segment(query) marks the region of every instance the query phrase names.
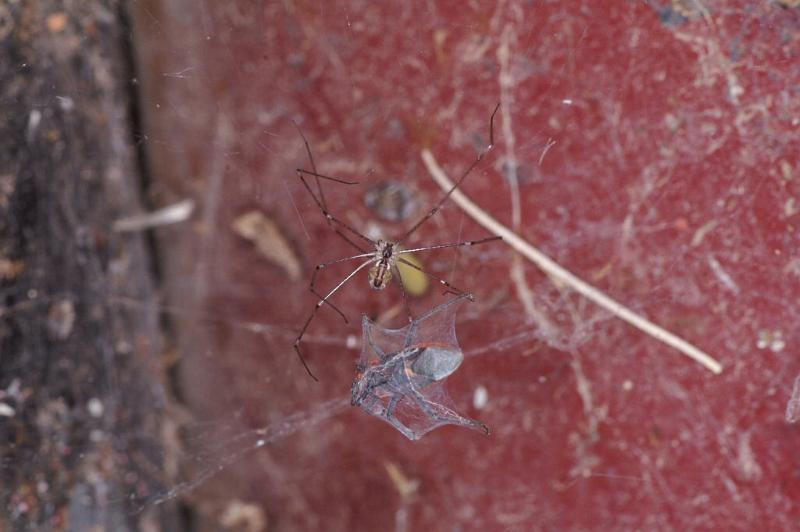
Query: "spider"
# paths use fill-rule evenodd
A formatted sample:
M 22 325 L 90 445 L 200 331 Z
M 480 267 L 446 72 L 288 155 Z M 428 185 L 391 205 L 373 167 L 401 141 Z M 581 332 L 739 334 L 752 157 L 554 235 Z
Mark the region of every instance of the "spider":
M 409 321 L 413 320 L 408 305 L 402 278 L 397 268 L 398 263 L 421 272 L 443 286 L 446 292 L 462 295 L 467 293 L 457 288 L 447 281 L 432 274 L 406 259 L 401 255 L 432 250 L 475 245 L 502 239 L 498 236 L 408 249 L 402 248 L 402 244 L 421 226 L 438 212 L 454 190 L 458 187 L 494 146 L 494 118 L 500 106 L 499 102 L 491 114 L 489 128 L 489 143 L 455 183 L 452 188 L 445 193 L 439 202 L 397 240 L 373 240 L 331 214 L 327 207 L 323 193 L 320 179 L 347 185 L 354 185 L 359 183 L 321 174 L 317 170 L 310 146 L 301 129 L 296 125 L 305 146 L 311 170 L 296 168 L 296 174 L 324 216 L 328 224 L 334 232 L 361 253 L 317 265 L 311 277 L 309 289 L 319 299 L 311 311 L 293 345 L 295 351 L 302 364 L 311 378 L 318 381 L 306 361 L 300 349 L 301 340 L 320 307 L 327 304 L 342 317 L 345 323 L 349 323 L 347 316 L 329 300 L 334 294 L 360 271 L 369 267 L 368 278 L 370 286 L 375 290 L 382 290 L 388 286 L 392 279 L 396 279 L 403 294 Z M 367 259 L 339 282 L 324 297 L 316 289 L 317 274 L 332 265 L 357 259 Z M 316 183 L 317 195 L 311 187 L 305 177 L 313 177 Z M 364 241 L 372 251 L 369 251 L 355 241 Z

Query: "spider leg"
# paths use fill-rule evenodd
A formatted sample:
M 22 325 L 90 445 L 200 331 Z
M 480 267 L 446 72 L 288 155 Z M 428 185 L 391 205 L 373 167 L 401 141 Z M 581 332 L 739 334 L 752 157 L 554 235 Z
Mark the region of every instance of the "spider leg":
M 352 185 L 356 185 L 360 182 L 353 181 L 349 181 L 341 178 L 330 176 L 316 172 L 316 170 L 310 171 L 300 168 L 296 168 L 296 171 L 308 176 L 312 176 L 316 178 L 321 178 L 336 182 L 343 184 Z
M 402 294 L 404 307 L 407 314 L 408 319 L 409 323 L 413 323 L 413 318 L 410 307 L 408 301 L 407 295 L 401 273 L 400 269 L 395 265 L 392 268 L 394 274 L 398 281 L 399 286 Z
M 304 143 L 307 155 L 313 171 L 309 172 L 301 169 L 297 169 L 297 173 L 305 187 L 314 199 L 315 203 L 319 206 L 326 218 L 327 223 L 339 236 L 361 252 L 366 251 L 331 224 L 333 218 L 328 214 L 328 210 L 320 180 L 321 178 L 348 185 L 357 184 L 357 182 L 352 182 L 318 173 L 309 143 L 298 124 L 293 122 Z M 301 172 L 314 177 L 319 197 L 317 197 L 302 177 Z M 367 238 L 351 229 L 349 229 L 361 237 Z
M 331 265 L 342 262 L 359 258 L 363 258 L 373 256 L 373 253 L 365 253 L 357 255 L 343 258 L 320 264 L 316 266 L 311 278 L 309 289 L 319 300 L 324 300 L 323 296 L 316 291 L 316 279 L 319 272 Z M 325 300 L 325 303 L 335 310 L 343 319 L 345 323 L 349 323 L 349 322 L 345 315 L 334 305 L 329 301 Z
M 446 289 L 446 293 L 452 293 L 458 296 L 465 296 L 474 301 L 472 295 L 454 286 L 447 281 L 432 274 L 401 257 L 397 257 L 397 261 L 402 262 L 402 263 L 419 271 L 443 285 Z
M 491 115 L 490 119 L 489 136 L 490 137 L 489 144 L 480 152 L 475 160 L 433 208 L 404 234 L 396 243 L 399 244 L 406 240 L 413 232 L 425 222 L 437 213 L 445 202 L 457 187 L 458 188 L 465 179 L 487 154 L 490 152 L 494 145 L 494 118 L 500 107 L 500 103 L 498 103 Z
M 345 229 L 354 235 L 374 246 L 376 242 L 363 235 L 344 222 L 340 221 L 329 212 L 326 207 L 314 193 L 303 176 L 305 173 L 316 177 L 325 177 L 320 174 L 313 173 L 297 168 L 296 173 L 303 185 L 312 197 L 319 208 L 325 217 L 327 222 L 334 232 L 350 244 L 361 252 L 366 252 L 363 248 L 355 242 L 338 228 L 333 225 L 335 224 Z
M 395 252 L 396 256 L 401 254 L 438 249 L 477 245 L 493 241 L 502 240 L 502 236 L 494 236 L 478 240 L 463 241 L 459 242 L 429 246 L 413 249 L 404 249 Z
M 313 171 L 316 174 L 317 170 L 310 146 L 299 125 L 293 121 L 294 124 L 304 143 L 307 155 Z M 316 184 L 319 195 L 321 206 L 326 206 L 323 190 L 319 179 L 319 175 L 315 175 Z M 335 181 L 344 182 L 343 180 L 333 179 Z M 328 176 L 322 176 L 326 178 Z M 325 207 L 323 210 L 327 210 Z
M 294 342 L 293 347 L 300 360 L 307 372 L 315 381 L 319 380 L 311 371 L 303 356 L 299 346 L 302 339 L 309 325 L 315 316 L 319 308 L 326 303 L 328 299 L 353 277 L 356 273 L 374 262 L 372 259 L 361 264 L 341 281 L 325 296 L 318 301 L 315 305 L 307 319 L 300 333 Z

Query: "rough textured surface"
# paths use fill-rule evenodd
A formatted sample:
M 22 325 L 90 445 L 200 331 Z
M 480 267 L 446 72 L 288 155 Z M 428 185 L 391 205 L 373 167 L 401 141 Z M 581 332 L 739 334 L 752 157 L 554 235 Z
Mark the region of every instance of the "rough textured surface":
M 163 403 L 162 369 L 155 358 L 160 340 L 152 290 L 151 263 L 141 236 L 112 233 L 111 221 L 140 210 L 140 178 L 132 136 L 130 76 L 122 12 L 117 2 L 88 1 L 74 2 L 37 1 L 0 3 L 0 191 L 0 458 L 0 530 L 131 530 L 156 521 L 162 507 L 133 513 L 163 480 L 157 473 L 163 466 L 160 434 Z M 135 304 L 120 305 L 127 298 Z
M 155 175 L 151 193 L 158 206 L 190 196 L 202 207 L 192 223 L 159 231 L 176 328 L 182 334 L 182 387 L 198 418 L 245 427 L 274 426 L 300 412 L 315 414 L 255 453 L 247 454 L 195 493 L 201 530 L 246 523 L 275 530 L 631 529 L 789 528 L 798 522 L 798 429 L 784 421 L 784 410 L 800 366 L 797 356 L 800 259 L 797 253 L 800 168 L 800 11 L 773 3 L 728 0 L 700 2 L 265 2 L 136 2 L 135 15 L 147 136 L 143 138 Z M 230 228 L 236 217 L 256 208 L 275 223 L 310 277 L 314 264 L 352 254 L 350 246 L 334 236 L 293 172 L 308 163 L 294 120 L 308 137 L 320 172 L 361 181 L 357 187 L 325 185 L 329 209 L 360 231 L 398 236 L 415 218 L 388 223 L 363 203 L 370 187 L 384 180 L 397 180 L 412 191 L 419 214 L 439 196 L 418 155 L 428 146 L 452 176 L 465 169 L 486 142 L 488 115 L 500 100 L 496 148 L 462 187 L 480 205 L 576 274 L 718 358 L 726 368 L 718 377 L 551 282 L 499 243 L 463 250 L 419 254 L 426 268 L 473 292 L 478 300 L 459 316 L 458 335 L 468 359 L 447 384 L 459 410 L 490 425 L 492 437 L 448 426 L 413 444 L 361 411 L 332 409 L 353 381 L 360 313 L 402 326 L 403 312 L 398 291 L 373 292 L 362 275 L 343 288 L 336 301 L 351 323 L 324 308 L 309 329 L 306 352 L 322 383 L 310 381 L 290 347 L 314 302 L 305 282 L 295 282 Z M 413 246 L 487 235 L 451 204 L 412 237 Z M 238 447 L 209 432 L 199 442 L 230 458 Z M 411 303 L 418 313 L 433 307 L 442 297 L 435 289 Z M 327 269 L 320 286 L 332 287 L 347 267 Z M 198 459 L 201 471 L 217 462 Z

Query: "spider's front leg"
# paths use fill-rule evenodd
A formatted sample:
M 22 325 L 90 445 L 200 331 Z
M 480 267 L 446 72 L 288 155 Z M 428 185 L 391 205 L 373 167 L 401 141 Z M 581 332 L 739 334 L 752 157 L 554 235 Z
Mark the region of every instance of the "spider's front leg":
M 397 257 L 397 261 L 402 263 L 407 266 L 419 271 L 425 275 L 438 282 L 445 287 L 445 293 L 451 293 L 457 296 L 466 296 L 472 301 L 474 301 L 474 297 L 469 293 L 462 290 L 456 287 L 447 281 L 432 274 L 420 267 L 401 257 Z
M 321 301 L 323 301 L 336 311 L 343 319 L 345 323 L 349 323 L 349 321 L 343 312 L 342 312 L 326 298 L 317 292 L 316 287 L 316 282 L 317 276 L 321 271 L 334 264 L 360 258 L 364 258 L 373 256 L 373 253 L 363 253 L 358 255 L 347 257 L 316 265 L 309 284 L 309 290 Z
M 300 349 L 300 344 L 305 333 L 320 307 L 324 304 L 328 303 L 328 299 L 361 270 L 375 261 L 371 259 L 360 265 L 335 286 L 328 294 L 321 298 L 315 305 L 307 319 L 300 333 L 294 342 L 293 347 L 300 360 L 307 372 L 315 381 L 319 380 L 311 371 Z M 345 260 L 355 257 L 349 257 Z

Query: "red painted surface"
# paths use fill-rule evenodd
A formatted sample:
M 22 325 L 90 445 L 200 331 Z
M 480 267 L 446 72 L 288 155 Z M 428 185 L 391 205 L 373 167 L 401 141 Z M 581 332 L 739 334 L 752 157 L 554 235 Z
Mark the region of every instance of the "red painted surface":
M 319 171 L 362 182 L 356 187 L 325 185 L 329 209 L 363 232 L 374 226 L 395 237 L 413 222 L 385 223 L 363 204 L 367 187 L 389 177 L 411 187 L 423 213 L 440 195 L 418 156 L 428 146 L 452 177 L 464 170 L 487 141 L 488 116 L 497 101 L 504 103 L 496 125 L 497 146 L 466 181 L 462 190 L 501 222 L 513 225 L 508 170 L 516 160 L 521 209 L 517 232 L 571 271 L 720 360 L 726 369 L 719 377 L 552 282 L 501 244 L 421 255 L 426 267 L 474 293 L 478 300 L 461 311 L 456 331 L 468 358 L 447 385 L 460 412 L 488 423 L 493 435 L 447 426 L 412 444 L 390 427 L 354 408 L 296 432 L 245 458 L 198 491 L 199 509 L 214 529 L 219 510 L 237 499 L 261 505 L 271 529 L 381 530 L 631 529 L 789 529 L 800 519 L 800 432 L 783 419 L 793 380 L 799 373 L 798 340 L 800 164 L 800 11 L 765 2 L 708 2 L 695 14 L 634 2 L 381 3 L 339 2 L 272 2 L 260 7 L 188 2 L 158 9 L 140 4 L 136 18 L 143 72 L 143 100 L 157 202 L 191 196 L 201 204 L 194 223 L 161 230 L 172 306 L 204 311 L 218 320 L 181 320 L 183 387 L 198 415 L 216 419 L 238 415 L 243 427 L 274 423 L 299 411 L 316 412 L 328 399 L 347 398 L 359 347 L 347 348 L 347 335 L 360 335 L 359 316 L 396 312 L 389 325 L 403 326 L 403 312 L 397 287 L 374 293 L 362 274 L 334 299 L 351 318 L 349 325 L 324 308 L 309 329 L 305 352 L 321 383 L 309 380 L 290 346 L 315 301 L 306 286 L 315 264 L 353 253 L 330 229 L 293 173 L 296 166 L 309 167 L 293 119 L 311 142 Z M 293 281 L 229 229 L 234 217 L 256 207 L 275 220 L 302 262 L 303 280 Z M 489 235 L 451 203 L 408 242 L 415 246 Z M 399 471 L 417 486 L 403 498 L 387 468 Z M 420 313 L 442 300 L 436 289 L 411 304 Z M 485 386 L 490 400 L 482 411 L 472 407 L 473 391 Z M 326 271 L 321 286 L 331 287 L 347 267 Z M 263 335 L 245 331 L 244 321 L 268 324 Z M 525 289 L 511 276 L 515 262 L 524 271 Z M 525 292 L 536 313 L 525 311 Z

